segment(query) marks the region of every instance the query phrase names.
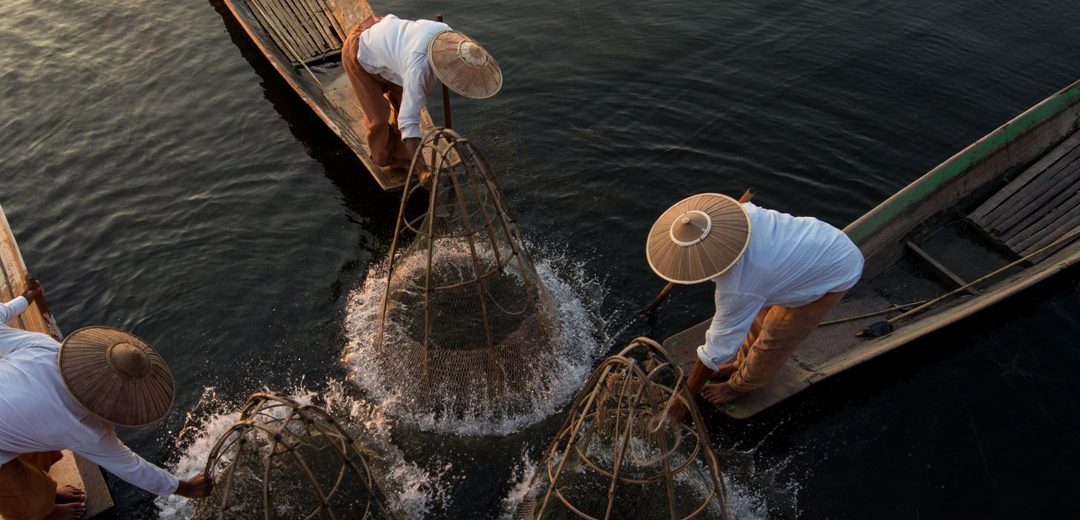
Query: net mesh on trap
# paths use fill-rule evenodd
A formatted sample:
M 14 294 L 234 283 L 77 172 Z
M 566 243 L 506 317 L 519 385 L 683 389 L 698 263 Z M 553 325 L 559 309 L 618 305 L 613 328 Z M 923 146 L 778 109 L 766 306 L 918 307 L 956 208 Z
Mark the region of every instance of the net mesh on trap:
M 637 338 L 618 354 L 607 358 L 593 373 L 572 402 L 567 419 L 541 462 L 525 496 L 515 513 L 515 519 L 607 519 L 630 518 L 655 519 L 728 518 L 724 485 L 698 410 L 692 399 L 687 402 L 681 369 L 673 365 L 660 345 L 647 338 Z M 682 421 L 666 420 L 668 408 L 679 404 L 688 408 Z
M 523 241 L 503 195 L 482 155 L 473 144 L 451 130 L 437 129 L 425 136 L 421 150 L 434 178 L 430 191 L 421 187 L 412 173 L 407 180 L 389 256 L 387 282 L 376 337 L 377 361 L 389 381 L 399 385 L 423 407 L 440 415 L 461 417 L 475 414 L 477 408 L 513 411 L 515 400 L 527 401 L 535 390 L 529 383 L 538 371 L 550 370 L 557 325 L 555 307 L 523 245 Z
M 214 479 L 215 487 L 211 495 L 196 502 L 193 519 L 394 519 L 384 505 L 385 501 L 374 479 L 361 445 L 339 426 L 331 416 L 318 407 L 298 403 L 281 394 L 263 392 L 254 394 L 246 404 L 237 422 L 218 439 L 208 458 L 205 473 Z

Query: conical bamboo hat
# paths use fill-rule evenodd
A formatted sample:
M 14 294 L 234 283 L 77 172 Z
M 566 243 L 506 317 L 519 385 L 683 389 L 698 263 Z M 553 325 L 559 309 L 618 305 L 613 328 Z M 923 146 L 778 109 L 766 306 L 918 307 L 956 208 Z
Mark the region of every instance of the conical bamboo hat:
M 136 336 L 119 330 L 103 327 L 86 327 L 72 333 L 62 342 L 58 357 L 59 370 L 65 385 L 73 397 L 91 413 L 114 424 L 125 426 L 139 426 L 154 422 L 164 417 L 172 405 L 174 394 L 174 380 L 165 362 L 157 352 Z
M 450 89 L 463 96 L 475 99 L 483 99 L 495 95 L 501 88 L 503 80 L 501 70 L 493 57 L 474 40 L 463 33 L 448 30 L 437 34 L 428 44 L 428 60 L 437 78 Z
M 749 241 L 750 223 L 742 204 L 728 196 L 714 193 L 705 193 L 689 197 L 673 205 L 660 216 L 651 228 L 646 245 L 647 258 L 650 266 L 659 276 L 669 281 L 682 284 L 691 284 L 706 281 L 728 270 L 742 256 Z

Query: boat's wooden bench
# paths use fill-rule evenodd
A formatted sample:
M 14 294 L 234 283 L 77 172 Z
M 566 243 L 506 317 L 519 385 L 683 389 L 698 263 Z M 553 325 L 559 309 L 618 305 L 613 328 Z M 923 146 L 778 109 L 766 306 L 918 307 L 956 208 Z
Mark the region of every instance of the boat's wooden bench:
M 297 66 L 325 60 L 340 53 L 346 35 L 326 0 L 242 0 L 255 15 L 259 22 L 286 56 Z
M 1026 256 L 1051 244 L 1080 226 L 1080 130 L 1048 152 L 970 214 L 967 218 L 992 238 L 1019 256 Z

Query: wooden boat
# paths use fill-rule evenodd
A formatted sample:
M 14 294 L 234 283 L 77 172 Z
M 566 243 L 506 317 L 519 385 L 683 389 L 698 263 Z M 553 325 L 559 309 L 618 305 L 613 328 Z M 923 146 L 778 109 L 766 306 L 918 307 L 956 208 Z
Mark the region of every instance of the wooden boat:
M 374 12 L 365 0 L 225 0 L 225 4 L 270 63 L 323 121 L 351 149 L 380 186 L 388 191 L 403 187 L 405 175 L 399 171 L 383 171 L 372 159 L 366 144 L 365 117 L 341 63 L 341 48 L 350 31 Z M 433 126 L 426 109 L 422 115 L 421 127 L 425 132 Z
M 114 505 L 100 469 L 97 465 L 67 450 L 63 450 L 63 459 L 53 465 L 49 473 L 51 478 L 61 485 L 72 485 L 85 490 L 87 499 L 85 518 L 90 518 L 110 508 Z M 0 207 L 0 298 L 6 302 L 21 294 L 25 287 L 27 271 L 26 267 L 2 207 Z M 9 324 L 27 330 L 49 334 L 58 340 L 62 339 L 59 329 L 46 307 L 36 302 Z
M 922 176 L 845 228 L 867 259 L 863 277 L 804 344 L 800 346 L 776 379 L 766 386 L 722 407 L 731 417 L 747 418 L 825 379 L 978 312 L 1061 271 L 1080 259 L 1080 80 L 1009 121 Z M 686 368 L 694 364 L 696 347 L 704 342 L 708 320 L 668 338 L 663 344 Z M 888 318 L 895 330 L 878 337 L 856 337 L 857 333 Z

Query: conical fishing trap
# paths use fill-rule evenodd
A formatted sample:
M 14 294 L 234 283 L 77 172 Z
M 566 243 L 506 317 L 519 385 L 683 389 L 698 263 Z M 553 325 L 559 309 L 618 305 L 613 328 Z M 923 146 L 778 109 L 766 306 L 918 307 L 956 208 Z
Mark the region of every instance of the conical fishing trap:
M 661 346 L 647 338 L 637 338 L 619 353 L 606 359 L 593 373 L 572 402 L 567 419 L 541 462 L 526 494 L 516 511 L 515 519 L 655 519 L 728 518 L 724 485 L 696 404 L 685 397 L 682 371 L 671 363 Z M 669 419 L 668 410 L 679 405 L 688 408 L 683 420 Z
M 553 350 L 558 334 L 555 306 L 530 259 L 504 196 L 477 147 L 451 130 L 437 129 L 425 136 L 420 152 L 431 169 L 433 182 L 430 190 L 419 186 L 413 173 L 407 181 L 389 254 L 386 289 L 378 322 L 373 370 L 382 370 L 383 380 L 401 387 L 401 392 L 423 411 L 446 417 L 500 419 L 527 409 L 534 396 L 545 391 L 545 378 L 554 365 Z
M 252 395 L 237 422 L 218 439 L 209 456 L 204 472 L 216 482 L 211 496 L 197 500 L 193 515 L 194 519 L 352 519 L 377 520 L 394 518 L 385 507 L 385 500 L 372 474 L 363 447 L 326 412 L 318 407 L 298 403 L 281 394 L 264 392 Z

